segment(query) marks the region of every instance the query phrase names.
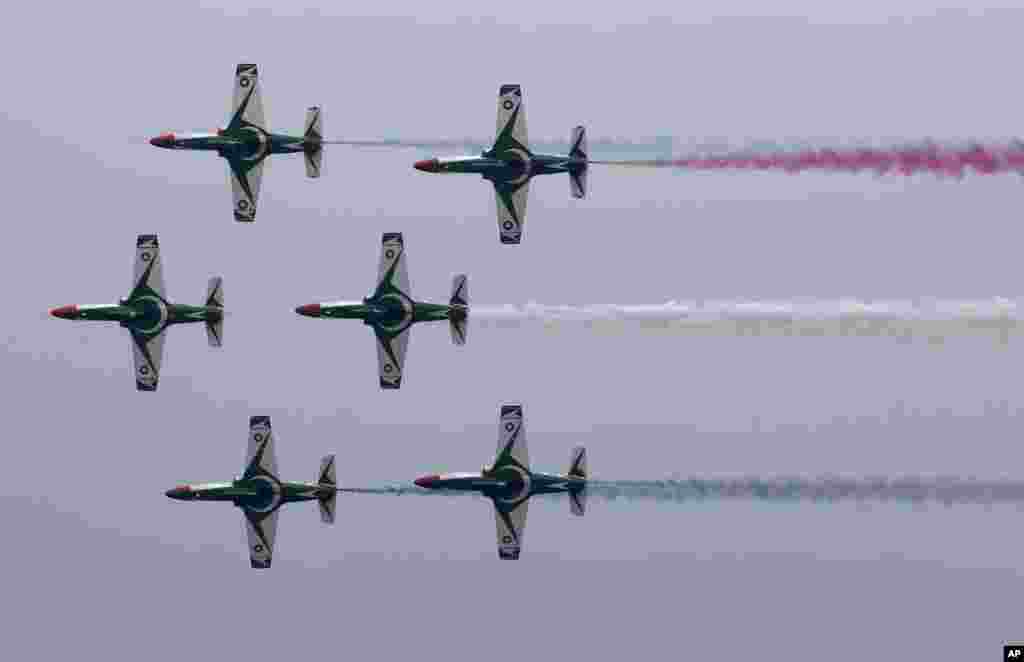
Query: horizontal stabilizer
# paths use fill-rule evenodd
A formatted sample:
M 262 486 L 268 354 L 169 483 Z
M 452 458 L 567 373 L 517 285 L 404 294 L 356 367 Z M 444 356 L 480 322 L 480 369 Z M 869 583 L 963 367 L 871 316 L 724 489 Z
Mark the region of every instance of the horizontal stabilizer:
M 468 306 L 468 277 L 464 274 L 459 274 L 454 277 L 452 285 L 452 291 L 449 303 L 450 307 L 449 316 L 450 329 L 453 344 L 460 346 L 466 344 L 467 334 Z
M 323 151 L 321 147 L 307 148 L 304 154 L 304 158 L 306 169 L 307 178 L 319 178 L 321 174 L 323 155 Z
M 586 452 L 584 446 L 576 446 L 572 451 L 568 476 L 571 478 L 586 480 L 587 476 L 587 465 Z M 569 492 L 569 496 L 571 511 L 575 516 L 584 516 L 587 493 L 585 482 L 582 488 L 570 488 Z
M 335 456 L 331 454 L 322 458 L 317 482 L 320 487 L 324 488 L 318 501 L 321 519 L 323 523 L 334 524 L 336 511 L 337 483 L 335 465 Z
M 568 477 L 587 479 L 587 463 L 585 446 L 576 446 L 572 451 L 570 465 L 568 473 Z
M 586 197 L 587 187 L 587 162 L 588 158 L 586 133 L 583 126 L 577 126 L 572 130 L 569 155 L 573 162 L 570 167 L 570 175 L 571 193 L 574 198 L 581 199 Z
M 570 490 L 568 494 L 569 496 L 571 511 L 574 516 L 583 516 L 585 513 L 585 509 L 587 493 L 586 487 L 582 488 L 582 489 Z
M 205 304 L 206 307 L 211 308 L 223 309 L 224 305 L 223 279 L 220 277 L 214 277 L 209 280 Z M 207 319 L 205 323 L 209 346 L 213 347 L 221 347 L 223 342 L 223 311 L 221 315 L 215 319 Z
M 323 138 L 322 127 L 322 112 L 320 107 L 314 106 L 307 109 L 304 133 L 305 149 L 304 153 L 307 177 L 312 178 L 317 178 L 321 176 L 323 154 L 322 145 Z

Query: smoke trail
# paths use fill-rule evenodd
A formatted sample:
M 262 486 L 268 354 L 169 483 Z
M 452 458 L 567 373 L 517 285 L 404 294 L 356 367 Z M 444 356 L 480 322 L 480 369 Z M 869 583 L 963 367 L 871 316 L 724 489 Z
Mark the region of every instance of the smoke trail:
M 710 500 L 748 500 L 774 502 L 825 502 L 854 501 L 932 503 L 950 505 L 968 504 L 1024 503 L 1024 482 L 1010 481 L 992 481 L 953 477 L 853 477 L 826 476 L 815 478 L 791 477 L 762 478 L 756 477 L 671 479 L 656 481 L 628 480 L 610 481 L 590 480 L 587 489 L 588 497 L 612 501 L 619 499 L 630 501 L 641 500 L 680 504 Z M 342 488 L 339 492 L 359 494 L 437 496 L 449 496 L 474 493 L 434 490 L 401 484 L 393 484 L 374 488 Z M 537 495 L 533 498 L 560 498 L 565 494 Z
M 753 151 L 729 152 L 718 154 L 694 155 L 673 158 L 646 160 L 590 161 L 595 164 L 679 168 L 694 170 L 779 170 L 792 173 L 807 171 L 851 172 L 872 171 L 878 174 L 890 173 L 908 175 L 924 172 L 960 178 L 969 170 L 979 174 L 1024 173 L 1024 143 L 1016 140 L 1005 144 L 957 146 L 944 146 L 933 144 L 887 148 L 818 148 L 761 152 Z
M 947 300 L 937 299 L 864 301 L 855 299 L 750 301 L 736 300 L 672 301 L 662 304 L 638 305 L 619 304 L 547 305 L 538 303 L 473 306 L 469 315 L 472 324 L 486 328 L 519 328 L 534 325 L 550 330 L 579 327 L 610 333 L 644 329 L 688 335 L 743 336 L 777 335 L 893 337 L 906 340 L 919 336 L 932 339 L 961 335 L 990 334 L 1005 343 L 1011 334 L 1024 330 L 1024 301 L 1001 298 L 975 300 Z

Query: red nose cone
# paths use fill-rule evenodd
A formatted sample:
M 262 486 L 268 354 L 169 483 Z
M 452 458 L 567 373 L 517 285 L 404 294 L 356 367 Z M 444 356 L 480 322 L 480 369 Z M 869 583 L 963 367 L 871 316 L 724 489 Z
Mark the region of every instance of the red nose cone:
M 414 482 L 414 484 L 422 488 L 429 488 L 433 487 L 435 482 L 436 482 L 440 479 L 440 475 L 429 475 L 418 478 Z
M 295 309 L 295 312 L 301 315 L 311 317 L 319 317 L 321 313 L 321 307 L 319 303 L 309 304 L 300 306 Z
M 159 147 L 171 147 L 175 140 L 175 135 L 172 133 L 164 133 L 157 137 L 150 140 L 151 145 Z
M 428 172 L 438 172 L 439 168 L 439 161 L 436 159 L 427 159 L 418 161 L 414 163 L 414 168 L 421 171 Z
M 77 306 L 73 305 L 69 305 L 52 309 L 50 313 L 52 316 L 64 319 L 72 319 L 77 315 L 78 311 Z

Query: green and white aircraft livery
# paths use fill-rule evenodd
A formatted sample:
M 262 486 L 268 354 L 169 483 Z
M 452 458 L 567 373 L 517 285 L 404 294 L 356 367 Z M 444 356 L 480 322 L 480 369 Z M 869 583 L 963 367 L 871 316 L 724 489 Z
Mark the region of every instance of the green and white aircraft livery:
M 157 389 L 166 329 L 173 324 L 203 322 L 206 328 L 209 346 L 221 347 L 223 337 L 224 300 L 222 279 L 218 276 L 210 279 L 204 305 L 196 306 L 171 303 L 166 296 L 157 234 L 138 235 L 134 268 L 133 287 L 127 298 L 122 299 L 116 304 L 62 306 L 51 310 L 50 314 L 61 319 L 116 322 L 129 331 L 131 335 L 137 390 L 142 391 L 153 391 Z
M 448 321 L 453 344 L 465 345 L 468 311 L 468 283 L 466 274 L 454 276 L 448 305 L 419 302 L 412 298 L 407 271 L 402 233 L 383 233 L 376 291 L 360 302 L 342 301 L 315 303 L 299 306 L 294 310 L 300 315 L 317 318 L 359 319 L 372 328 L 376 337 L 380 388 L 385 389 L 398 389 L 401 385 L 410 327 L 417 322 Z
M 151 140 L 151 145 L 169 149 L 214 151 L 228 161 L 234 201 L 234 217 L 237 222 L 254 222 L 265 159 L 272 154 L 304 153 L 307 177 L 316 178 L 321 174 L 323 143 L 321 108 L 313 106 L 307 110 L 305 128 L 302 136 L 291 136 L 271 133 L 267 128 L 260 94 L 257 64 L 239 64 L 236 69 L 232 113 L 228 126 L 213 132 L 184 134 L 165 133 Z
M 241 477 L 229 482 L 198 484 L 183 484 L 164 493 L 172 499 L 187 501 L 214 501 L 229 502 L 240 508 L 244 514 L 250 558 L 252 568 L 270 568 L 276 534 L 278 511 L 284 503 L 315 500 L 319 503 L 321 521 L 332 525 L 335 521 L 337 486 L 334 454 L 323 457 L 316 483 L 281 481 L 278 476 L 270 416 L 251 416 L 249 427 L 249 438 L 244 472 Z
M 548 155 L 531 152 L 528 146 L 527 129 L 521 87 L 515 83 L 500 86 L 499 92 L 496 137 L 493 147 L 478 156 L 462 156 L 425 159 L 413 164 L 417 170 L 434 173 L 468 173 L 479 174 L 493 184 L 495 190 L 500 241 L 505 244 L 519 244 L 522 239 L 530 179 L 536 175 L 566 173 L 570 176 L 571 195 L 576 198 L 584 198 L 586 194 L 586 180 L 588 161 L 585 128 L 579 125 L 571 131 L 569 155 Z
M 423 476 L 413 482 L 422 488 L 463 492 L 468 491 L 480 493 L 492 499 L 495 509 L 498 552 L 501 559 L 518 559 L 521 551 L 529 497 L 537 494 L 568 492 L 572 514 L 582 516 L 585 511 L 587 480 L 586 451 L 581 445 L 573 449 L 569 469 L 566 475 L 538 473 L 530 471 L 522 405 L 503 405 L 500 411 L 497 457 L 493 465 L 483 467 L 479 473 L 454 473 Z

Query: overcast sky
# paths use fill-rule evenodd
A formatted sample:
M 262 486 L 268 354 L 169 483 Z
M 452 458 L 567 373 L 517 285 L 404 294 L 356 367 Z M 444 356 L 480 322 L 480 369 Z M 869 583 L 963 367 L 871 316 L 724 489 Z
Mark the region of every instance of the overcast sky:
M 245 3 L 20 3 L 5 14 L 2 132 L 7 234 L 0 246 L 0 274 L 7 285 L 0 372 L 6 388 L 6 458 L 0 465 L 6 556 L 0 575 L 6 647 L 31 660 L 103 651 L 112 659 L 291 655 L 383 659 L 458 655 L 512 660 L 537 652 L 608 660 L 647 651 L 677 659 L 749 655 L 748 646 L 768 658 L 856 660 L 867 658 L 993 659 L 1005 641 L 1020 637 L 1021 510 L 1014 506 L 592 502 L 585 518 L 572 518 L 564 500 L 531 505 L 522 560 L 498 565 L 490 504 L 478 498 L 343 497 L 334 528 L 320 526 L 314 505 L 287 505 L 280 520 L 273 570 L 249 570 L 241 515 L 228 505 L 173 503 L 162 492 L 180 482 L 230 479 L 242 470 L 248 416 L 272 415 L 282 478 L 313 481 L 321 454 L 336 452 L 341 483 L 366 486 L 446 470 L 475 470 L 493 458 L 499 405 L 523 403 L 534 468 L 564 472 L 573 444 L 587 444 L 593 475 L 606 479 L 731 474 L 950 475 L 1021 479 L 1022 347 L 959 337 L 939 346 L 880 338 L 727 338 L 471 327 L 468 346 L 453 348 L 443 325 L 414 328 L 401 391 L 379 391 L 372 335 L 361 323 L 304 319 L 291 312 L 299 303 L 363 297 L 373 288 L 382 231 L 404 232 L 413 292 L 419 299 L 443 300 L 454 272 L 468 272 L 474 302 L 649 303 L 696 298 L 1021 297 L 1021 178 L 968 176 L 962 181 L 857 175 L 592 170 L 589 198 L 574 201 L 562 176 L 534 181 L 521 247 L 499 244 L 491 187 L 474 177 L 434 177 L 411 168 L 427 150 L 330 148 L 320 181 L 306 180 L 301 158 L 273 157 L 265 170 L 257 222 L 234 223 L 226 164 L 212 155 L 159 151 L 145 141 L 164 130 L 208 130 L 226 122 L 235 64 L 257 61 L 270 129 L 299 132 L 307 105 L 323 105 L 326 135 L 339 139 L 489 137 L 492 131 L 499 84 L 522 83 L 531 137 L 558 139 L 583 122 L 593 139 L 674 136 L 678 141 L 984 139 L 1016 136 L 1024 103 L 1017 54 L 1023 12 L 1012 2 L 974 2 L 968 10 L 920 0 L 857 3 L 785 2 L 715 2 L 571 6 L 515 2 L 500 16 L 481 16 L 478 2 L 374 4 L 347 17 L 337 3 L 253 9 Z M 125 331 L 46 317 L 57 304 L 113 302 L 128 293 L 136 234 L 158 232 L 171 299 L 199 303 L 210 275 L 223 275 L 228 311 L 223 349 L 213 351 L 196 325 L 169 331 L 159 392 L 135 393 Z M 560 559 L 649 560 L 647 564 L 567 564 Z M 420 559 L 482 559 L 480 563 L 420 563 Z

